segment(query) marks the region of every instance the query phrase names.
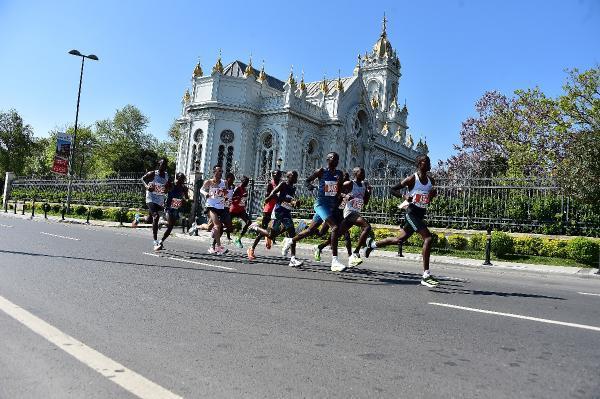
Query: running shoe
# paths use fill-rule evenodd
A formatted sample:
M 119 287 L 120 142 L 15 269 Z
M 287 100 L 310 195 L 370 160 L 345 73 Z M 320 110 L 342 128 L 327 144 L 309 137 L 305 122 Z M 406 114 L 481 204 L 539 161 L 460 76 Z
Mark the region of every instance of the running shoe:
M 421 281 L 421 285 L 432 288 L 437 286 L 439 285 L 439 281 L 437 279 L 430 275 L 426 276 L 428 277 L 423 277 Z
M 259 227 L 258 223 L 254 222 L 249 226 L 249 230 L 252 231 L 257 231 L 255 230 Z
M 313 248 L 314 260 L 317 261 L 321 261 L 321 251 L 319 247 L 318 246 L 314 246 Z
M 346 265 L 345 265 L 338 260 L 339 259 L 334 258 L 332 261 L 331 266 L 331 271 L 336 272 L 340 272 L 345 270 L 346 269 Z
M 272 247 L 272 241 L 270 237 L 266 237 L 266 239 L 265 244 L 266 248 L 270 250 Z
M 155 250 L 153 251 L 159 251 L 163 249 L 164 247 L 163 248 L 163 243 L 161 242 L 157 243 L 159 244 L 154 245 L 153 249 Z
M 348 267 L 351 268 L 360 265 L 363 261 L 357 254 L 353 253 L 349 258 L 348 263 Z
M 375 242 L 373 238 L 372 237 L 368 237 L 366 242 L 366 246 L 362 248 L 359 252 L 360 257 L 363 258 L 368 258 L 370 254 L 375 248 L 374 246 Z
M 229 251 L 222 245 L 218 246 L 215 249 L 219 255 L 223 255 L 227 253 Z
M 247 255 L 249 260 L 255 260 L 256 258 L 254 251 L 252 248 L 248 248 L 247 251 Z
M 303 263 L 303 261 L 298 259 L 294 257 L 293 256 L 290 260 L 289 265 L 291 267 L 298 267 L 302 265 Z
M 215 248 L 211 247 L 209 247 L 207 252 L 210 254 L 217 254 L 217 252 Z
M 283 256 L 287 256 L 293 242 L 291 238 L 287 237 L 285 238 L 284 238 L 282 247 L 281 252 Z
M 242 249 L 243 247 L 243 245 L 240 237 L 234 239 L 234 245 L 239 248 Z

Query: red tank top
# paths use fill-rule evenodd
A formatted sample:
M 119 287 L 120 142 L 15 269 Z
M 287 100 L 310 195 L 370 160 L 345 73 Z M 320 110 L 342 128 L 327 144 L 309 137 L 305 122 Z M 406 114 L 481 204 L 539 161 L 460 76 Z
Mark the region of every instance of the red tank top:
M 266 203 L 265 204 L 263 210 L 263 212 L 268 213 L 266 212 L 271 213 L 273 210 L 277 202 L 277 198 L 273 198 Z M 273 191 L 276 186 L 275 182 L 272 180 L 269 184 L 269 185 L 271 189 L 269 193 Z
M 230 213 L 239 213 L 244 212 L 246 208 L 247 196 L 247 189 L 241 186 L 236 187 L 230 208 Z

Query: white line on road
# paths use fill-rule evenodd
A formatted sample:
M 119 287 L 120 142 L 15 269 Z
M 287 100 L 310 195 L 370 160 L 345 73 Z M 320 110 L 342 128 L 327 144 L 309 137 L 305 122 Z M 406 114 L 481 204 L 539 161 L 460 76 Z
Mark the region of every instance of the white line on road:
M 14 228 L 13 227 L 12 225 L 0 224 L 0 227 L 10 228 Z
M 181 397 L 167 390 L 97 351 L 63 332 L 1 296 L 0 297 L 0 309 L 30 329 L 75 358 L 141 399 L 158 399 L 162 398 L 173 399 L 181 399 Z
M 79 241 L 81 239 L 76 238 L 59 235 L 50 233 L 42 232 L 39 233 L 42 234 L 55 237 L 66 239 Z
M 600 327 L 598 327 L 580 324 L 552 320 L 533 317 L 514 314 L 508 313 L 504 313 L 480 309 L 440 303 L 431 302 L 428 304 L 432 305 L 445 307 L 469 311 L 502 316 L 515 318 L 535 321 L 566 326 L 573 327 L 595 331 L 600 332 Z
M 235 271 L 237 269 L 228 267 L 216 265 L 200 262 L 170 256 L 168 257 L 164 257 L 173 260 L 204 266 L 217 268 L 227 270 L 231 270 Z M 143 254 L 156 257 L 162 257 L 161 255 L 144 252 Z
M 583 295 L 596 296 L 600 296 L 600 294 L 594 293 L 587 293 L 583 292 L 579 292 L 577 293 Z

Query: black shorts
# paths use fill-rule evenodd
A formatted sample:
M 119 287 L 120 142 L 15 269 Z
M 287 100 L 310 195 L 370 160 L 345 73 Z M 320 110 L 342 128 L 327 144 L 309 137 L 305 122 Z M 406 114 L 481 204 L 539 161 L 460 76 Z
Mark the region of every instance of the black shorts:
M 207 213 L 214 212 L 222 223 L 226 223 L 226 224 L 231 221 L 231 218 L 228 210 L 224 209 L 220 209 L 212 207 L 207 207 L 206 210 Z
M 166 215 L 167 213 L 168 217 L 175 221 L 179 219 L 179 209 L 173 208 L 167 208 L 166 211 Z
M 232 213 L 230 211 L 230 215 L 231 219 L 236 218 L 245 219 L 249 219 L 247 212 L 244 209 L 244 211 Z
M 353 225 L 355 224 L 357 219 L 361 216 L 359 212 L 351 212 L 348 216 L 344 218 L 344 223 L 348 224 Z
M 270 212 L 263 212 L 263 216 L 261 222 L 261 227 L 265 229 L 269 227 L 268 226 L 272 216 L 271 217 L 272 213 Z
M 343 213 L 343 209 L 340 209 L 336 207 L 333 212 L 333 216 L 336 223 L 337 224 L 339 225 L 342 221 L 344 218 Z
M 402 229 L 409 234 L 425 229 L 428 229 L 424 219 L 426 214 L 425 210 L 410 204 L 407 210 L 405 220 L 406 218 L 406 222 Z
M 161 212 L 163 212 L 164 208 L 160 205 L 153 202 L 149 202 L 146 204 L 151 214 L 157 214 Z

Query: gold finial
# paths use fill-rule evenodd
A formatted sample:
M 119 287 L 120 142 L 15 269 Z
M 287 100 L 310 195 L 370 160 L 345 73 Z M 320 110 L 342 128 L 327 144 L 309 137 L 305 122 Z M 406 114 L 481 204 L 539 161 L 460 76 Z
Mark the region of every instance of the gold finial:
M 288 78 L 287 83 L 291 86 L 297 85 L 293 75 L 293 65 L 291 65 L 290 73 Z
M 344 86 L 340 76 L 340 70 L 338 70 L 338 78 L 336 84 L 336 88 L 341 94 L 344 90 Z
M 302 69 L 301 78 L 300 85 L 299 85 L 301 90 L 304 91 L 306 90 L 306 85 L 304 81 L 304 72 Z
M 223 67 L 221 60 L 221 50 L 219 50 L 219 55 L 217 60 L 215 64 L 212 69 L 212 73 L 223 73 L 224 68 Z
M 184 103 L 188 103 L 191 99 L 191 97 L 190 93 L 188 89 L 187 88 L 184 94 L 183 99 Z
M 244 76 L 247 78 L 255 76 L 252 65 L 252 56 L 250 56 L 249 62 L 244 72 Z
M 389 127 L 387 121 L 386 121 L 383 126 L 381 133 L 385 135 L 387 135 L 389 132 Z
M 257 80 L 261 83 L 265 81 L 267 77 L 266 76 L 264 69 L 264 59 L 262 65 L 262 66 Z
M 325 76 L 324 76 L 320 86 L 321 91 L 326 95 L 329 90 L 328 84 Z
M 384 13 L 382 27 L 382 34 L 380 35 L 385 36 L 386 34 L 386 27 L 387 19 L 385 15 L 385 11 Z
M 203 75 L 203 71 L 201 67 L 200 59 L 199 57 L 198 62 L 194 69 L 193 73 L 193 77 L 202 77 Z
M 374 109 L 377 109 L 379 107 L 379 103 L 378 96 L 376 95 L 374 95 L 371 100 L 371 104 Z

